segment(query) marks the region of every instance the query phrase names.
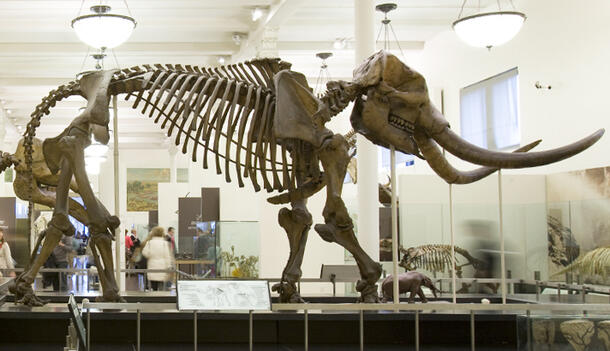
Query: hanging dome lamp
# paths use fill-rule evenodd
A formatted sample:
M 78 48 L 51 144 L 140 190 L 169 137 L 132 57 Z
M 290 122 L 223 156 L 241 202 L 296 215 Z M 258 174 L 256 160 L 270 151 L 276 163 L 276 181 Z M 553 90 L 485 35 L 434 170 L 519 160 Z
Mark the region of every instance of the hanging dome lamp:
M 81 15 L 72 20 L 71 25 L 75 31 L 79 39 L 91 47 L 102 50 L 115 48 L 128 40 L 137 24 L 134 18 L 124 15 L 110 13 L 112 7 L 105 5 L 90 6 L 91 14 Z
M 467 0 L 464 0 L 457 20 L 453 22 L 453 29 L 460 39 L 469 45 L 476 47 L 485 47 L 489 49 L 506 43 L 516 36 L 520 30 L 526 18 L 526 14 L 514 10 L 514 6 L 511 0 L 510 1 L 514 11 L 503 11 L 500 6 L 500 1 L 497 1 L 498 7 L 498 11 L 488 12 L 481 12 L 479 7 L 479 13 L 465 17 L 461 17 L 465 5 Z

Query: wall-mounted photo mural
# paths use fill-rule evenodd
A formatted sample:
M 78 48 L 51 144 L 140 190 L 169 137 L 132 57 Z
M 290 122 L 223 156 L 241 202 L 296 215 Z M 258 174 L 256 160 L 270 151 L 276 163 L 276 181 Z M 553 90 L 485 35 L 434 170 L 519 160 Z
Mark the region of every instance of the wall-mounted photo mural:
M 127 168 L 127 211 L 153 211 L 158 209 L 158 183 L 170 182 L 170 168 Z M 188 168 L 177 168 L 177 182 L 182 183 L 188 182 Z
M 594 284 L 610 283 L 606 275 L 600 273 L 610 269 L 607 264 L 602 263 L 603 257 L 610 257 L 610 167 L 597 168 L 547 175 L 547 202 L 549 273 L 550 279 L 559 280 L 563 279 L 566 272 L 574 273 L 573 279 L 579 274 L 583 282 Z

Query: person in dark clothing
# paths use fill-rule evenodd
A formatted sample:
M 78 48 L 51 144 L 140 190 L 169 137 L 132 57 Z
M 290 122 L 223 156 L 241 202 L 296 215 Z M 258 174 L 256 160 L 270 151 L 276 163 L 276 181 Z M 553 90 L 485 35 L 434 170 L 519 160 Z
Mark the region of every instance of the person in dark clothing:
M 71 237 L 63 235 L 62 238 L 58 244 L 53 250 L 54 262 L 54 268 L 68 268 L 68 256 L 72 251 L 72 241 Z M 62 290 L 63 291 L 67 290 L 67 272 L 62 272 L 60 273 L 55 273 L 53 281 L 53 290 L 56 291 Z
M 144 244 L 140 240 L 136 238 L 136 239 L 133 243 L 133 254 L 131 260 L 135 269 L 147 269 L 147 258 L 142 255 L 142 249 Z M 145 290 L 148 285 L 147 275 L 143 273 L 135 273 L 138 277 L 138 282 L 141 278 Z

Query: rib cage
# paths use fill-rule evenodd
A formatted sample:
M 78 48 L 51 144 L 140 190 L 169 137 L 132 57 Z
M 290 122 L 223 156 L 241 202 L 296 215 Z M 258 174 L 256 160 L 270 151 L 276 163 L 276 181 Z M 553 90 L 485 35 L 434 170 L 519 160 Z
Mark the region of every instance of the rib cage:
M 190 153 L 193 162 L 203 157 L 203 168 L 208 168 L 208 153 L 214 154 L 217 174 L 224 173 L 226 182 L 231 182 L 230 164 L 233 164 L 239 186 L 244 187 L 244 178 L 249 178 L 255 191 L 265 188 L 268 192 L 294 188 L 291 159 L 288 155 L 290 146 L 276 140 L 272 133 L 275 99 L 273 77 L 280 70 L 290 68 L 291 64 L 277 59 L 257 59 L 251 61 L 212 68 L 175 65 L 146 65 L 126 68 L 116 72 L 112 80 L 109 93 L 115 95 L 126 93 L 125 100 L 135 99 L 132 107 L 147 115 L 171 137 L 175 135 L 175 144 L 181 147 L 183 153 Z M 50 92 L 36 108 L 25 133 L 26 141 L 26 159 L 31 156 L 31 146 L 27 141 L 33 139 L 42 117 L 59 101 L 68 96 L 81 94 L 78 81 L 73 81 Z
M 223 158 L 225 181 L 231 182 L 229 165 L 233 163 L 240 188 L 244 186 L 243 178 L 249 178 L 255 190 L 259 191 L 263 187 L 268 191 L 290 189 L 290 168 L 285 145 L 278 145 L 271 131 L 275 108 L 275 99 L 272 69 L 287 66 L 275 59 L 265 59 L 211 69 L 174 65 L 150 67 L 143 66 L 147 76 L 139 87 L 117 87 L 116 92 L 128 91 L 127 100 L 138 93 L 132 106 L 151 118 L 167 132 L 168 137 L 175 135 L 175 144 L 180 147 L 183 153 L 190 153 L 194 162 L 203 156 L 203 167 L 208 168 L 208 153 L 214 154 L 217 174 L 223 173 Z M 281 147 L 282 159 L 278 161 L 278 147 Z M 135 73 L 139 68 L 131 68 Z M 124 83 L 129 80 L 118 79 Z

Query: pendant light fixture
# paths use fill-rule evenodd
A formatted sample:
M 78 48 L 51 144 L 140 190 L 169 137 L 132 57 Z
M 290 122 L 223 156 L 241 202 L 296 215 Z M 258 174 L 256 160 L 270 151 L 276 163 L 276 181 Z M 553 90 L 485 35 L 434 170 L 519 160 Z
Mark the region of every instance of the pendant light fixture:
M 329 58 L 333 56 L 333 54 L 329 52 L 321 52 L 314 55 L 321 60 L 321 64 L 319 74 L 316 80 L 314 91 L 314 95 L 319 96 L 323 94 L 326 89 L 326 83 L 332 80 L 326 61 Z
M 79 39 L 91 47 L 102 50 L 111 49 L 120 45 L 128 40 L 136 26 L 136 20 L 129 16 L 110 13 L 112 7 L 100 4 L 90 7 L 92 14 L 80 15 L 80 9 L 78 16 L 72 20 L 71 24 Z M 131 15 L 127 2 L 125 0 L 125 4 L 130 15 Z M 84 3 L 84 0 L 81 6 L 81 11 Z
M 390 32 L 392 33 L 397 46 L 400 52 L 401 56 L 405 57 L 400 44 L 400 43 L 391 23 L 391 21 L 388 17 L 388 13 L 392 11 L 397 9 L 397 4 L 393 3 L 384 3 L 376 6 L 375 9 L 380 12 L 384 13 L 384 18 L 381 22 L 382 24 L 378 33 L 376 42 L 380 41 L 381 34 L 383 33 L 383 37 L 382 41 L 384 50 L 390 50 L 390 42 L 391 44 L 390 36 Z
M 520 30 L 526 18 L 525 13 L 517 12 L 511 0 L 509 0 L 512 7 L 511 11 L 502 10 L 499 0 L 497 0 L 498 11 L 490 12 L 481 12 L 479 7 L 478 13 L 467 17 L 461 17 L 467 0 L 464 0 L 457 20 L 453 22 L 453 28 L 459 38 L 469 45 L 476 47 L 485 47 L 489 49 L 492 47 L 501 45 L 511 40 Z

